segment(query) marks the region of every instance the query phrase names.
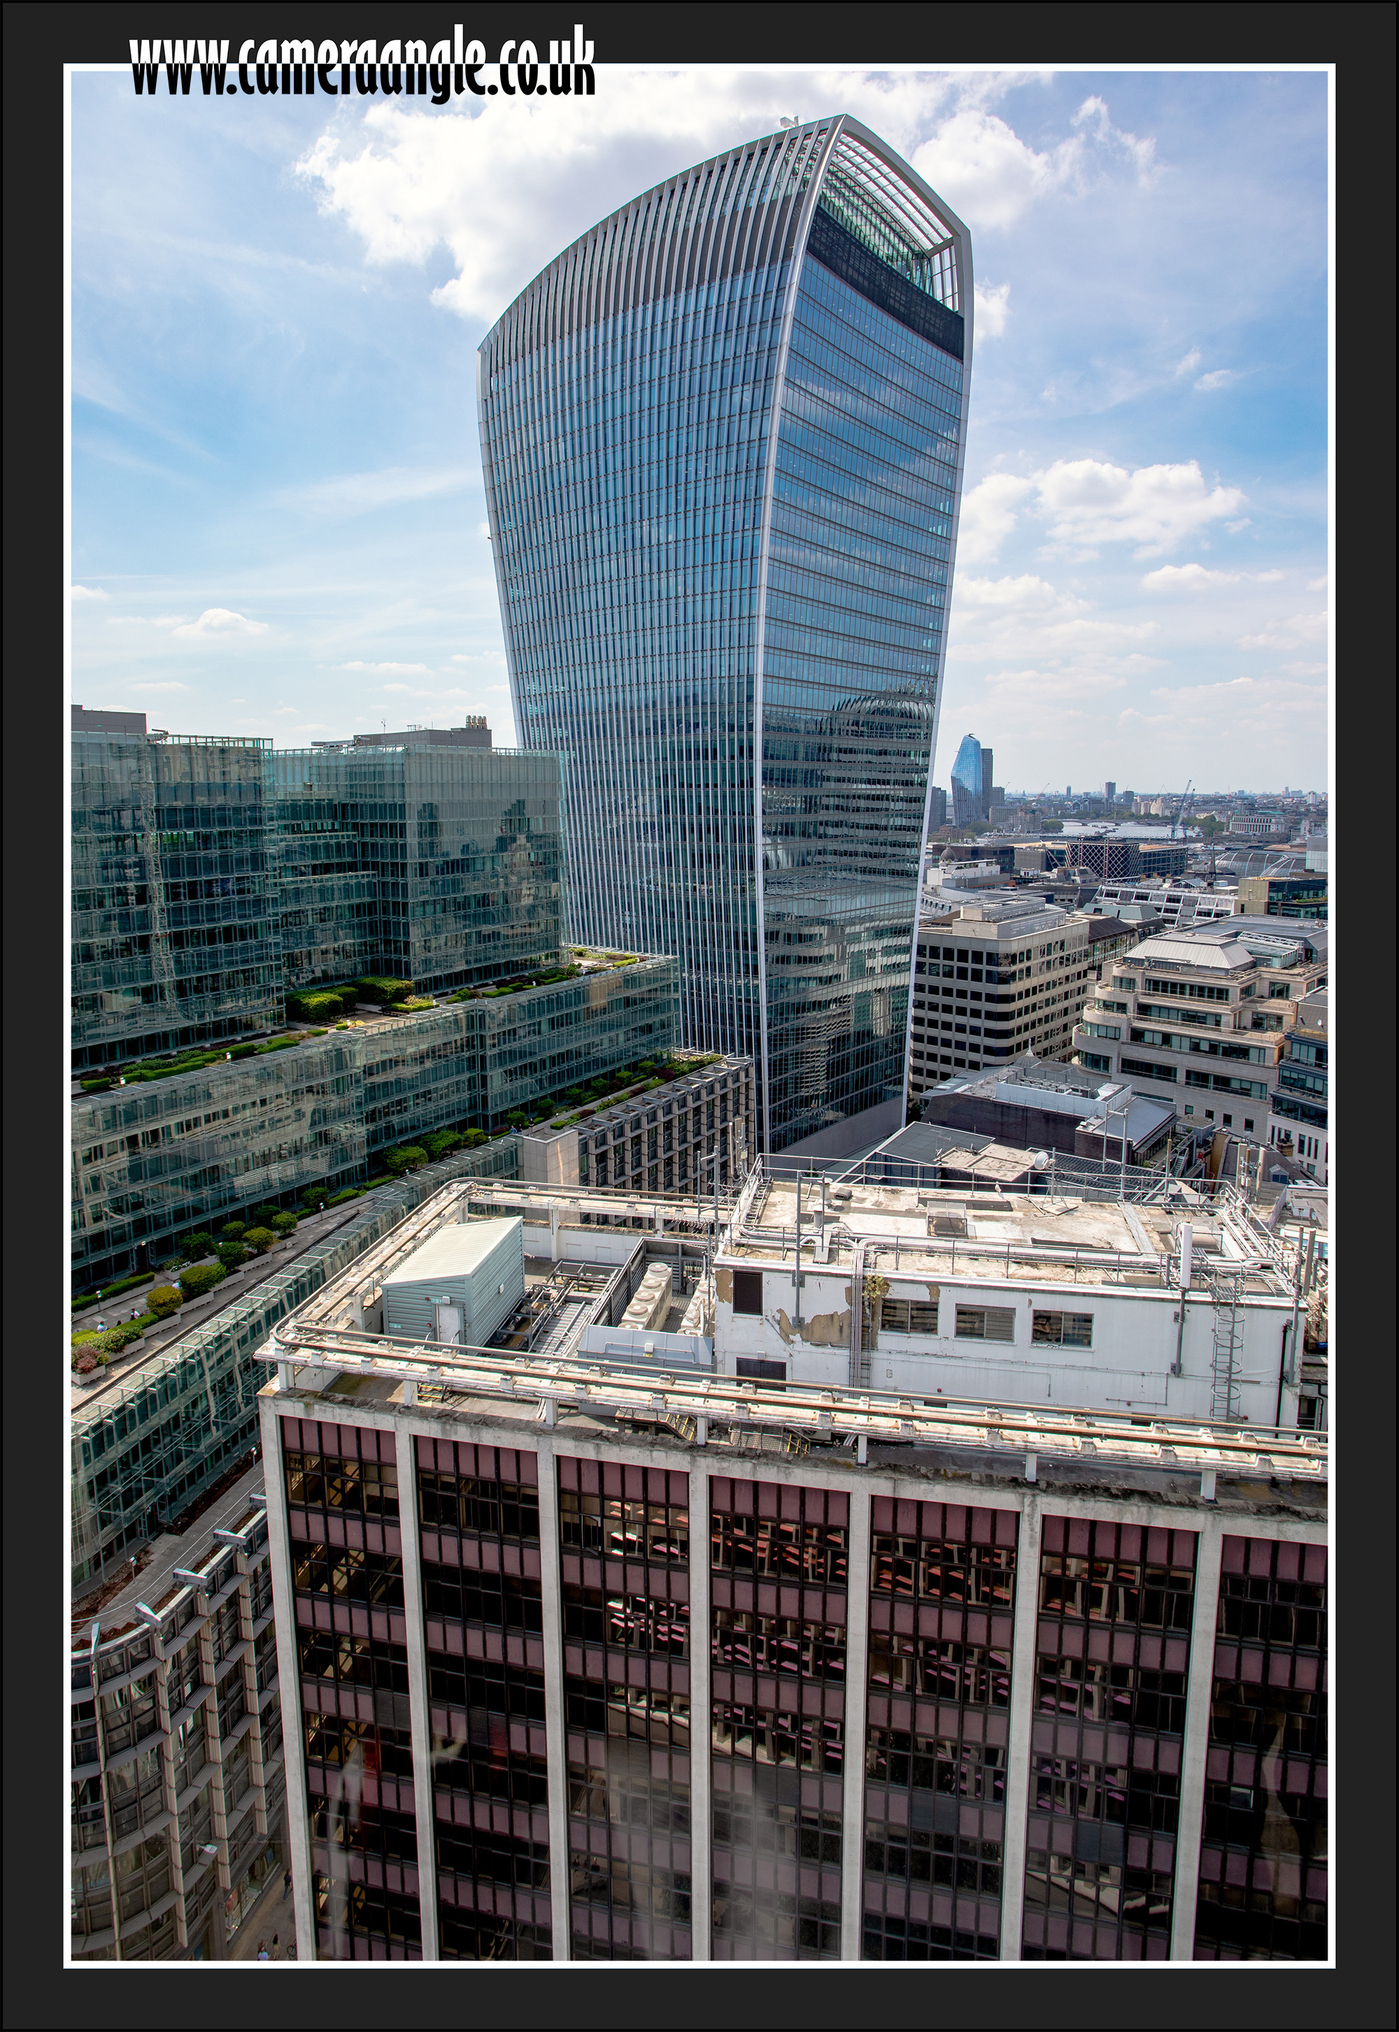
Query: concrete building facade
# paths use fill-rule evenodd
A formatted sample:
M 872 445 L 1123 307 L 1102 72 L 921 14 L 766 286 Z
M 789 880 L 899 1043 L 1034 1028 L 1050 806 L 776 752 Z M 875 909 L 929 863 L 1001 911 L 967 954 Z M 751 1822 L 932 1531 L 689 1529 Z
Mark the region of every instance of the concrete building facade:
M 1100 983 L 1073 1032 L 1073 1051 L 1080 1066 L 1126 1078 L 1138 1092 L 1174 1098 L 1184 1119 L 1199 1127 L 1212 1123 L 1263 1140 L 1286 1033 L 1293 1028 L 1300 1003 L 1327 983 L 1326 933 L 1321 927 L 1300 927 L 1294 938 L 1274 920 L 1232 917 L 1226 925 L 1150 938 L 1114 964 L 1110 980 Z
M 201 1529 L 179 1550 L 183 1561 L 146 1590 L 154 1602 L 123 1603 L 75 1644 L 70 1659 L 71 1953 L 74 1963 L 225 1959 L 231 1939 L 264 1890 L 285 1868 L 285 1751 L 266 1504 L 259 1490 L 227 1528 Z
M 907 1094 L 910 1103 L 949 1072 L 1005 1063 L 1030 1049 L 1043 1058 L 1067 1057 L 1072 1031 L 1095 978 L 1091 957 L 1091 921 L 1084 915 L 1066 913 L 1036 897 L 1011 894 L 937 909 L 925 898 L 915 957 Z

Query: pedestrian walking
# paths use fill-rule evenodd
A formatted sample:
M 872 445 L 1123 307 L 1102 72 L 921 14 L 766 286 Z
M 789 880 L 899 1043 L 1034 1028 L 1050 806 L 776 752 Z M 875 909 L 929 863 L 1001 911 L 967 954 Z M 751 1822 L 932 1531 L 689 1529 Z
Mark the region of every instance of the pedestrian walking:
M 284 1872 L 284 1898 L 290 1894 L 292 1882 L 292 1873 L 289 1867 Z
M 279 1936 L 275 1931 L 272 1940 L 272 1945 L 271 1958 L 275 1961 L 281 1958 L 280 1953 Z
M 269 1961 L 271 1957 L 265 1939 L 260 1943 L 256 1958 L 257 1961 L 262 1962 Z

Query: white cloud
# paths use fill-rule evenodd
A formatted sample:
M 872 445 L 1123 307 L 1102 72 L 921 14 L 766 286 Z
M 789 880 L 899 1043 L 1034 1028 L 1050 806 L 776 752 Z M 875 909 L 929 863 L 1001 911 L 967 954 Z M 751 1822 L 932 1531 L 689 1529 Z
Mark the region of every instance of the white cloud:
M 1125 168 L 1141 184 L 1153 177 L 1155 143 L 1115 128 L 1100 97 L 1084 100 L 1065 139 L 1043 152 L 1027 145 L 989 105 L 1036 72 L 965 73 L 739 69 L 716 65 L 696 68 L 617 67 L 609 72 L 606 98 L 488 103 L 463 112 L 418 111 L 399 100 L 374 105 L 356 121 L 337 118 L 295 163 L 295 173 L 313 190 L 323 212 L 341 219 L 359 238 L 372 266 L 403 261 L 421 266 L 440 245 L 449 248 L 456 272 L 432 299 L 465 317 L 490 322 L 546 263 L 617 203 L 716 152 L 774 128 L 782 106 L 844 107 L 889 139 L 974 230 L 1009 225 L 1042 196 L 1081 190 Z
M 1325 613 L 1305 615 L 1296 615 L 1284 620 L 1273 620 L 1258 634 L 1239 638 L 1238 647 L 1247 650 L 1264 649 L 1282 650 L 1299 648 L 1325 639 L 1328 617 Z
M 1233 573 L 1210 569 L 1193 562 L 1182 566 L 1163 566 L 1143 576 L 1140 583 L 1144 589 L 1161 592 L 1195 592 L 1248 582 L 1269 583 L 1283 580 L 1284 572 L 1276 569 L 1255 573 Z
M 366 662 L 357 660 L 345 663 L 337 667 L 343 670 L 395 675 L 429 675 L 429 666 L 419 663 L 379 662 Z
M 1002 542 L 1016 527 L 1016 506 L 1033 488 L 1033 480 L 1010 474 L 991 474 L 964 496 L 959 522 L 958 547 L 958 564 L 991 562 L 997 555 Z
M 185 623 L 189 617 L 181 615 L 154 616 L 154 625 L 161 628 L 175 628 Z
M 1306 591 L 1326 591 L 1329 583 L 1329 575 L 1323 574 L 1322 576 L 1307 582 Z
M 99 588 L 92 588 L 79 584 L 72 584 L 70 588 L 70 599 L 76 603 L 88 601 L 106 601 L 111 597 L 106 591 Z
M 1227 385 L 1234 377 L 1233 371 L 1228 369 L 1216 369 L 1201 376 L 1193 383 L 1197 391 L 1212 391 Z
M 1200 364 L 1202 357 L 1199 348 L 1193 348 L 1176 365 L 1174 372 L 1177 377 L 1181 377 L 1191 372 Z
M 1009 283 L 984 286 L 978 282 L 974 287 L 975 321 L 975 336 L 978 343 L 989 338 L 996 338 L 1004 334 L 1008 313 Z
M 1141 183 L 1151 180 L 1155 143 L 1114 128 L 1104 102 L 1095 96 L 1085 100 L 1073 117 L 1074 134 L 1047 151 L 1038 151 L 1024 142 L 1004 120 L 975 103 L 963 103 L 910 158 L 913 165 L 973 229 L 1009 227 L 1043 196 L 1086 188 L 1101 160 L 1095 163 L 1094 150 L 1127 157 Z
M 217 607 L 207 609 L 193 622 L 177 626 L 173 632 L 180 637 L 204 639 L 221 636 L 246 636 L 267 632 L 268 624 L 254 621 L 233 611 Z
M 396 467 L 331 477 L 300 488 L 285 490 L 278 498 L 284 505 L 315 515 L 351 517 L 386 507 L 461 492 L 471 484 L 474 470 L 467 465 L 435 469 Z
M 487 650 L 468 654 L 458 653 L 451 655 L 450 660 L 453 664 L 470 665 L 484 663 L 499 664 L 504 661 L 503 652 L 496 650 Z
M 1233 512 L 1245 499 L 1241 489 L 1218 486 L 1209 490 L 1197 463 L 1146 466 L 1132 471 L 1093 459 L 1060 460 L 1035 477 L 1039 507 L 1056 542 L 1081 546 L 1115 542 L 1133 542 L 1136 557 L 1154 556 L 1170 550 L 1213 520 Z
M 1329 666 L 1325 663 L 1305 662 L 1291 662 L 1281 666 L 1285 672 L 1298 677 L 1307 677 L 1324 676 Z
M 400 683 L 391 683 L 383 686 L 382 690 L 387 694 L 393 694 L 422 699 L 431 699 L 449 701 L 463 700 L 475 695 L 461 688 L 450 688 L 439 690 L 421 687 L 415 687 Z
M 1087 599 L 1061 592 L 1037 574 L 1022 574 L 998 579 L 967 577 L 959 579 L 953 598 L 952 639 L 959 657 L 975 660 L 985 657 L 1030 657 L 1041 663 L 1068 658 L 1109 660 L 1115 670 L 1134 644 L 1148 640 L 1158 630 L 1155 621 L 1121 622 L 1097 620 Z

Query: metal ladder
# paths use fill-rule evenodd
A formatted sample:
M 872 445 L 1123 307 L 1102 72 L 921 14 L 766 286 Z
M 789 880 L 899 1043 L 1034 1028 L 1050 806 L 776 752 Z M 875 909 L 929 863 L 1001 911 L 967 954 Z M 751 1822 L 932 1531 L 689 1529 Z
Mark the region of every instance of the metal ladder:
M 1213 1269 L 1207 1273 L 1204 1281 L 1212 1303 L 1213 1349 L 1212 1418 L 1217 1421 L 1235 1419 L 1239 1412 L 1236 1369 L 1240 1346 L 1239 1302 L 1245 1273 L 1241 1270 Z
M 856 1241 L 852 1250 L 849 1385 L 853 1390 L 868 1382 L 868 1359 L 864 1357 L 862 1345 L 863 1331 L 864 1277 L 866 1244 L 862 1241 Z

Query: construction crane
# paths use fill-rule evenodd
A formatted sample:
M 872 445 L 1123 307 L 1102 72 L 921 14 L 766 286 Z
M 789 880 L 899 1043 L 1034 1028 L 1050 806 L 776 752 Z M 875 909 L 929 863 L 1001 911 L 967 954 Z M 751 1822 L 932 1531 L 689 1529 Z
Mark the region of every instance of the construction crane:
M 1176 807 L 1172 820 L 1169 837 L 1173 840 L 1176 838 L 1184 816 L 1188 810 L 1192 785 L 1188 779 L 1185 789 Z

